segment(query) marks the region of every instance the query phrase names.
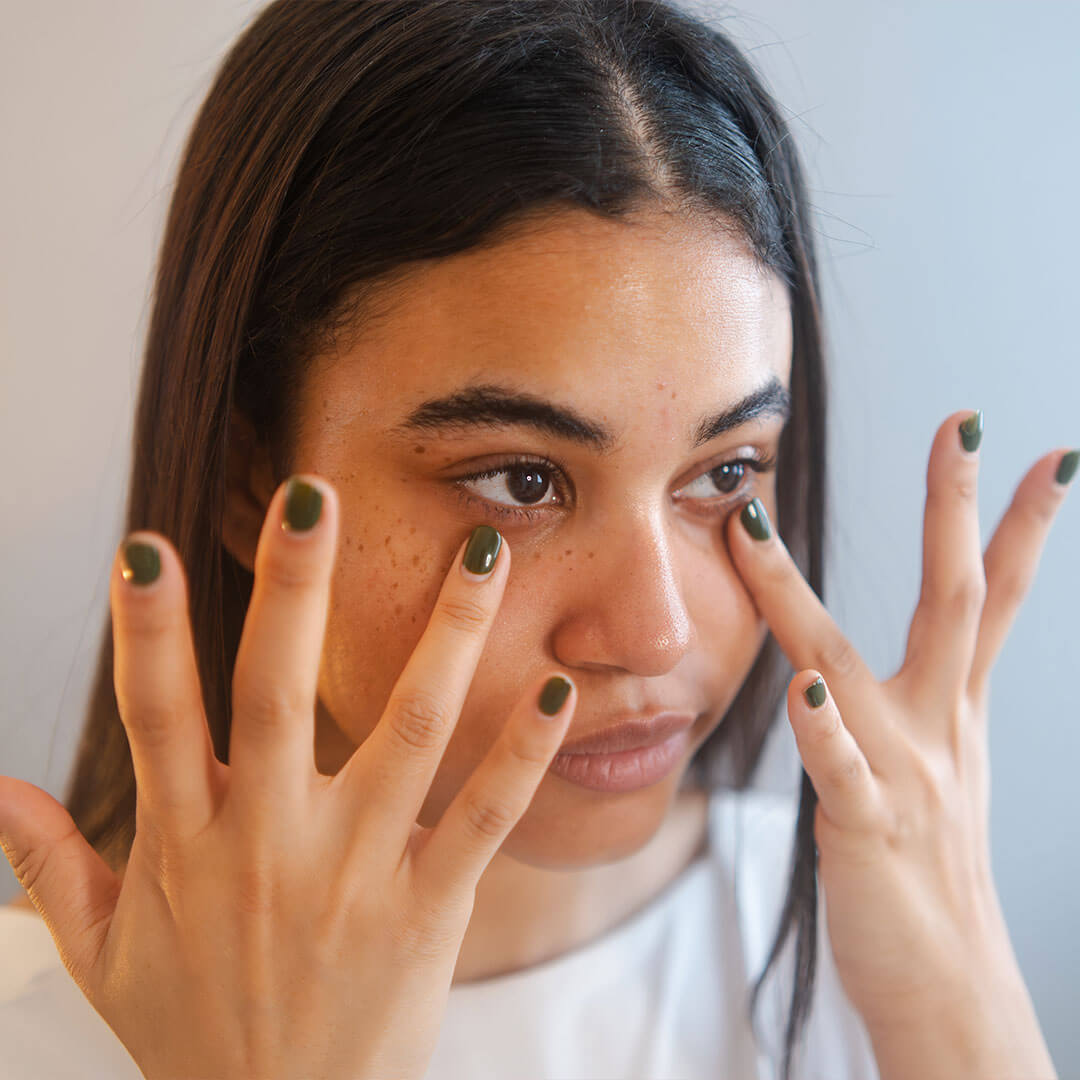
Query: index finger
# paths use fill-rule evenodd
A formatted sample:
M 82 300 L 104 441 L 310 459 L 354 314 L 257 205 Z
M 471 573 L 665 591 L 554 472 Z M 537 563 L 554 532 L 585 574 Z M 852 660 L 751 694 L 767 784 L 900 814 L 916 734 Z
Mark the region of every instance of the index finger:
M 881 729 L 874 709 L 867 709 L 878 682 L 850 641 L 844 635 L 791 558 L 789 552 L 773 528 L 763 503 L 757 497 L 729 516 L 725 525 L 728 547 L 734 563 L 755 604 L 794 670 L 812 669 L 822 672 L 845 711 L 849 728 L 865 748 L 864 735 L 872 744 L 875 731 Z M 866 716 L 875 716 L 875 723 L 867 725 Z
M 331 782 L 331 786 L 348 789 L 363 800 L 365 817 L 376 818 L 376 835 L 401 849 L 405 847 L 457 721 L 504 591 L 510 564 L 509 549 L 496 529 L 482 524 L 460 548 L 444 582 L 426 628 L 394 686 L 380 722 Z

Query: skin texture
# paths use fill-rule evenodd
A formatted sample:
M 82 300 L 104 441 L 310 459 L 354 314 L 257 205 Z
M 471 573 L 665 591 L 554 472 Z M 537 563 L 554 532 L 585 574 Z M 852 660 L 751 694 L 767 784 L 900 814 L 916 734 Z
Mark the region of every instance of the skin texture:
M 297 406 L 302 424 L 296 469 L 326 484 L 324 518 L 306 537 L 280 532 L 283 497 L 250 430 L 234 441 L 226 543 L 255 569 L 255 589 L 233 680 L 235 712 L 228 767 L 213 759 L 199 701 L 178 556 L 159 535 L 164 571 L 154 585 L 128 587 L 117 562 L 111 584 L 118 700 L 134 753 L 140 820 L 124 889 L 48 793 L 0 776 L 0 842 L 77 982 L 153 1080 L 218 1072 L 310 1069 L 307 1037 L 321 1039 L 325 1075 L 421 1075 L 436 1039 L 449 983 L 525 967 L 593 938 L 663 889 L 699 848 L 704 802 L 677 798 L 687 762 L 725 712 L 769 627 L 794 668 L 787 714 L 819 802 L 813 823 L 832 949 L 846 993 L 866 1024 L 883 1079 L 1055 1075 L 996 897 L 989 861 L 988 675 L 1030 584 L 1066 486 L 1058 481 L 1064 449 L 1048 452 L 1029 468 L 984 552 L 977 515 L 978 444 L 960 437 L 971 411 L 954 412 L 937 430 L 927 468 L 922 587 L 899 672 L 876 680 L 792 563 L 780 537 L 763 526 L 775 509 L 771 474 L 718 491 L 719 467 L 737 457 L 774 454 L 782 420 L 775 415 L 694 447 L 702 419 L 789 375 L 790 323 L 782 292 L 731 233 L 672 218 L 619 226 L 576 214 L 513 238 L 502 249 L 432 264 L 402 283 L 383 320 L 316 362 Z M 684 762 L 661 782 L 625 795 L 591 793 L 544 772 L 560 741 L 658 706 L 696 716 Z M 605 451 L 517 426 L 402 431 L 402 419 L 432 397 L 491 384 L 570 407 L 612 434 Z M 566 481 L 524 515 L 498 480 L 512 453 L 555 462 Z M 452 567 L 474 526 L 487 522 L 507 536 L 490 577 L 471 581 Z M 536 696 L 556 669 L 575 684 L 560 722 L 536 716 Z M 210 1039 L 161 1045 L 160 1032 L 210 1031 Z M 821 675 L 827 691 L 813 709 L 802 692 Z M 755 536 L 736 509 L 755 497 Z M 271 945 L 301 936 L 307 947 L 289 951 Z M 341 955 L 370 957 L 366 968 L 337 962 Z
M 529 227 L 493 249 L 432 262 L 392 288 L 385 317 L 313 363 L 298 408 L 302 424 L 295 469 L 329 478 L 341 495 L 342 525 L 318 689 L 315 753 L 319 772 L 334 774 L 376 725 L 394 681 L 420 636 L 454 552 L 476 524 L 498 527 L 513 552 L 514 568 L 471 689 L 422 811 L 419 824 L 432 826 L 489 749 L 527 683 L 555 663 L 572 676 L 581 693 L 569 738 L 603 729 L 621 716 L 661 706 L 696 716 L 685 761 L 662 781 L 634 793 L 591 792 L 550 773 L 482 878 L 454 981 L 490 977 L 548 959 L 605 931 L 663 891 L 705 843 L 705 796 L 678 792 L 690 756 L 716 727 L 753 663 L 766 631 L 726 552 L 718 529 L 726 513 L 753 494 L 774 508 L 774 473 L 747 472 L 738 490 L 727 495 L 701 475 L 752 450 L 774 457 L 784 418 L 764 417 L 694 449 L 692 436 L 703 417 L 729 406 L 774 376 L 788 385 L 792 333 L 786 291 L 777 277 L 761 273 L 740 235 L 696 220 L 653 214 L 626 225 L 572 210 Z M 403 419 L 425 401 L 481 384 L 523 392 L 563 405 L 610 429 L 617 442 L 604 452 L 522 427 L 399 432 Z M 241 429 L 225 534 L 231 551 L 248 567 L 274 483 L 266 454 Z M 555 506 L 550 492 L 525 515 L 499 512 L 515 502 L 502 476 L 475 483 L 471 499 L 453 479 L 509 462 L 519 454 L 555 462 L 569 478 L 574 494 Z M 696 479 L 690 500 L 674 496 Z

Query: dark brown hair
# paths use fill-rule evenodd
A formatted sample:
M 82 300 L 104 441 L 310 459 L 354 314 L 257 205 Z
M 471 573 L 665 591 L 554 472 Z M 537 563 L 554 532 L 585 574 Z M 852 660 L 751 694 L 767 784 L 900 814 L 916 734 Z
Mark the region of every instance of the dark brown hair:
M 619 220 L 653 208 L 698 213 L 704 220 L 736 222 L 761 265 L 778 274 L 789 290 L 793 322 L 792 415 L 781 439 L 777 478 L 779 527 L 808 582 L 822 594 L 825 493 L 824 351 L 810 213 L 795 144 L 769 93 L 733 42 L 718 29 L 663 0 L 276 0 L 258 14 L 228 53 L 193 126 L 180 165 L 160 253 L 136 417 L 125 531 L 151 528 L 172 540 L 185 566 L 198 666 L 216 755 L 228 761 L 231 674 L 253 580 L 221 544 L 227 446 L 234 409 L 247 417 L 270 448 L 278 482 L 288 476 L 295 434 L 288 405 L 303 380 L 306 362 L 330 332 L 363 319 L 380 286 L 413 263 L 495 243 L 518 222 L 569 206 Z M 135 779 L 114 692 L 111 622 L 106 620 L 82 737 L 65 802 L 82 833 L 116 870 L 125 862 L 135 834 Z M 770 635 L 727 716 L 691 761 L 688 777 L 706 788 L 749 784 L 791 673 Z M 785 1080 L 809 1008 L 816 957 L 817 903 L 814 792 L 804 771 L 788 893 L 768 963 L 755 984 L 751 1007 L 792 928 L 796 930 L 796 971 L 782 1068 Z

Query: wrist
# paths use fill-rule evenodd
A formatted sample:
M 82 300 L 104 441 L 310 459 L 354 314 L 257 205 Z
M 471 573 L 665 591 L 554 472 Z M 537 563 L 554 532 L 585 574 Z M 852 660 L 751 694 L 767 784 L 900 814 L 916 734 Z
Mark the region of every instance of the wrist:
M 999 959 L 992 967 L 970 969 L 962 986 L 955 986 L 926 1001 L 921 1009 L 903 1012 L 897 1009 L 890 1017 L 868 1020 L 866 1024 L 881 1080 L 1059 1080 L 1041 1031 L 1030 995 L 1016 964 L 1003 966 Z

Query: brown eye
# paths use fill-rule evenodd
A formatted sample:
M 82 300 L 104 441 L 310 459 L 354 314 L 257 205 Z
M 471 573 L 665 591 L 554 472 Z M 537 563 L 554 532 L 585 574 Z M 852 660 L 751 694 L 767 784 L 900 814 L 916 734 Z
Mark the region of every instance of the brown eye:
M 545 466 L 540 463 L 524 462 L 520 464 L 508 464 L 468 477 L 460 478 L 459 483 L 473 493 L 504 507 L 548 505 L 557 505 L 559 501 L 556 488 L 558 471 L 555 467 Z
M 733 492 L 740 486 L 745 474 L 745 465 L 741 462 L 728 462 L 710 471 L 708 475 L 717 489 L 727 495 Z
M 546 494 L 551 484 L 551 479 L 544 471 L 534 466 L 522 466 L 506 470 L 506 486 L 508 491 L 513 498 L 521 503 L 532 504 L 540 501 Z

